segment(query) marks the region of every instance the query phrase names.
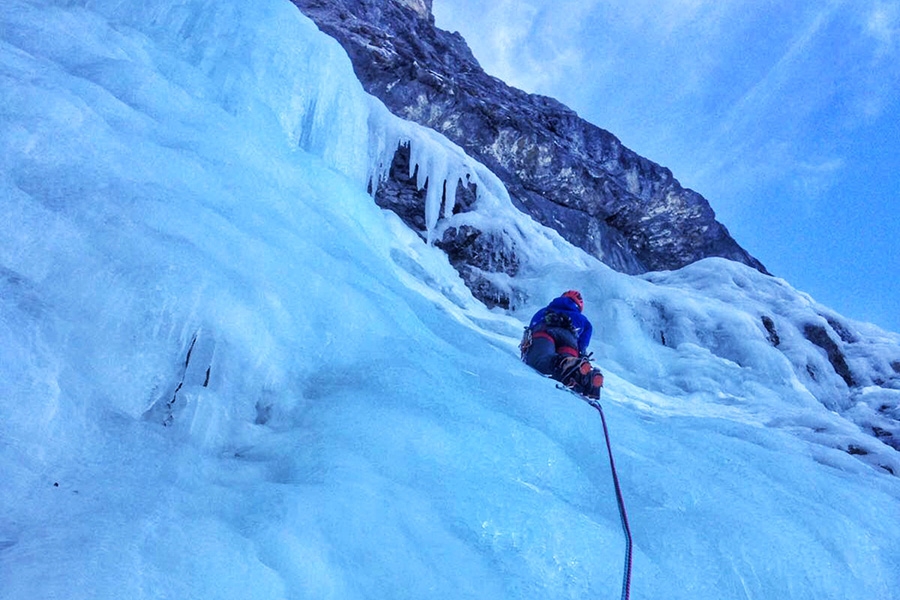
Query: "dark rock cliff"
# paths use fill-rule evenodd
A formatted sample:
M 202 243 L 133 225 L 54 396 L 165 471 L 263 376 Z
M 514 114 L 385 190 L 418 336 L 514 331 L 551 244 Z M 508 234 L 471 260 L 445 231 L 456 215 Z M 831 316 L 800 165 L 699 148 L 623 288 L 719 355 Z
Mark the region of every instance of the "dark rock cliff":
M 439 131 L 496 174 L 506 185 L 515 204 L 539 222 L 558 231 L 566 239 L 617 270 L 632 274 L 650 271 L 676 269 L 706 257 L 717 256 L 744 263 L 766 273 L 764 266 L 736 243 L 702 196 L 681 186 L 669 170 L 625 148 L 614 135 L 581 119 L 577 114 L 554 99 L 520 91 L 483 72 L 461 35 L 435 28 L 430 0 L 291 0 L 323 30 L 344 46 L 365 89 L 383 101 L 394 114 Z M 375 201 L 402 214 L 421 214 L 408 205 L 417 195 L 396 184 L 380 187 Z M 444 240 L 450 255 L 461 255 L 453 240 Z M 471 232 L 462 238 L 467 244 L 473 241 Z M 482 298 L 501 306 L 507 302 Z M 454 263 L 462 272 L 467 265 Z

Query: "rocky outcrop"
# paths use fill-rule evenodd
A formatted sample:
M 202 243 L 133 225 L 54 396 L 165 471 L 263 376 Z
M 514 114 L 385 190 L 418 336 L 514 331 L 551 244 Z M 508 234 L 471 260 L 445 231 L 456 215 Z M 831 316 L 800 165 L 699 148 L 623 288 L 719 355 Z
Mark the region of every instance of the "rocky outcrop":
M 507 279 L 503 285 L 498 285 L 496 277 L 514 277 L 519 271 L 520 262 L 514 246 L 509 240 L 499 239 L 499 232 L 480 230 L 470 224 L 445 228 L 434 244 L 445 252 L 451 265 L 457 270 L 474 296 L 490 307 L 512 308 L 518 299 L 525 297 Z M 427 230 L 424 207 L 429 181 L 422 190 L 417 187 L 418 174 L 410 168 L 410 148 L 402 144 L 396 151 L 386 180 L 380 182 L 374 195 L 377 205 L 393 211 L 414 231 L 423 232 Z M 453 213 L 468 212 L 477 201 L 475 184 L 457 185 Z
M 435 28 L 430 0 L 291 0 L 323 30 L 338 40 L 348 52 L 361 83 L 397 115 L 441 132 L 501 178 L 517 206 L 570 241 L 619 271 L 634 274 L 648 271 L 676 269 L 705 257 L 718 256 L 744 263 L 766 273 L 764 266 L 736 243 L 702 196 L 681 186 L 669 170 L 625 148 L 615 136 L 583 120 L 574 112 L 554 99 L 522 92 L 483 72 L 461 35 Z M 397 209 L 398 199 L 388 199 L 383 191 L 379 203 Z M 407 202 L 415 194 L 406 191 Z
M 830 337 L 826 328 L 819 324 L 806 324 L 803 331 L 805 338 L 826 352 L 828 360 L 834 370 L 844 381 L 848 387 L 857 387 L 856 381 L 848 365 L 844 354 L 836 342 Z

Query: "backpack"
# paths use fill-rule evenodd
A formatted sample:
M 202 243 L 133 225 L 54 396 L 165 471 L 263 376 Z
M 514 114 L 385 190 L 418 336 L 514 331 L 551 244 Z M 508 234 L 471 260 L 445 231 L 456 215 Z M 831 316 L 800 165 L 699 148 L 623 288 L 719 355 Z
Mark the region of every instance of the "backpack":
M 562 313 L 548 310 L 544 315 L 542 323 L 547 328 L 559 328 L 571 331 L 577 335 L 577 332 L 569 315 Z

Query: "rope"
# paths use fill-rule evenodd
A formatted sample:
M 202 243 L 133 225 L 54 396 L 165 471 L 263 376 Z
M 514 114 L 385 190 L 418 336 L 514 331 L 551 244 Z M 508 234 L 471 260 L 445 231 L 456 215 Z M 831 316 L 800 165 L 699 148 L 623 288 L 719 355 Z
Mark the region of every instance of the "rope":
M 600 400 L 596 400 L 582 397 L 587 402 L 599 412 L 602 422 L 612 475 L 620 516 L 622 526 L 626 539 L 626 549 L 622 589 L 622 600 L 630 600 L 630 589 L 632 565 L 632 539 L 627 514 L 614 460 L 612 450 L 607 424 Z

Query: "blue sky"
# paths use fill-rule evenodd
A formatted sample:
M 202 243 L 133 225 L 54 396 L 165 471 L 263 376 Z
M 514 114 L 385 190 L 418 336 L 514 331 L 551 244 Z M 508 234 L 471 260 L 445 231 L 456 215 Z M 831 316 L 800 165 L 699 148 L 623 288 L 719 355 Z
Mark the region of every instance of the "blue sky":
M 607 0 L 433 0 L 437 26 L 462 33 L 486 71 L 523 90 L 557 98 L 643 156 L 672 169 L 681 184 L 704 195 L 737 241 L 763 262 L 771 272 L 844 315 L 900 332 L 900 145 L 900 2 L 880 0 L 827 1 Z

